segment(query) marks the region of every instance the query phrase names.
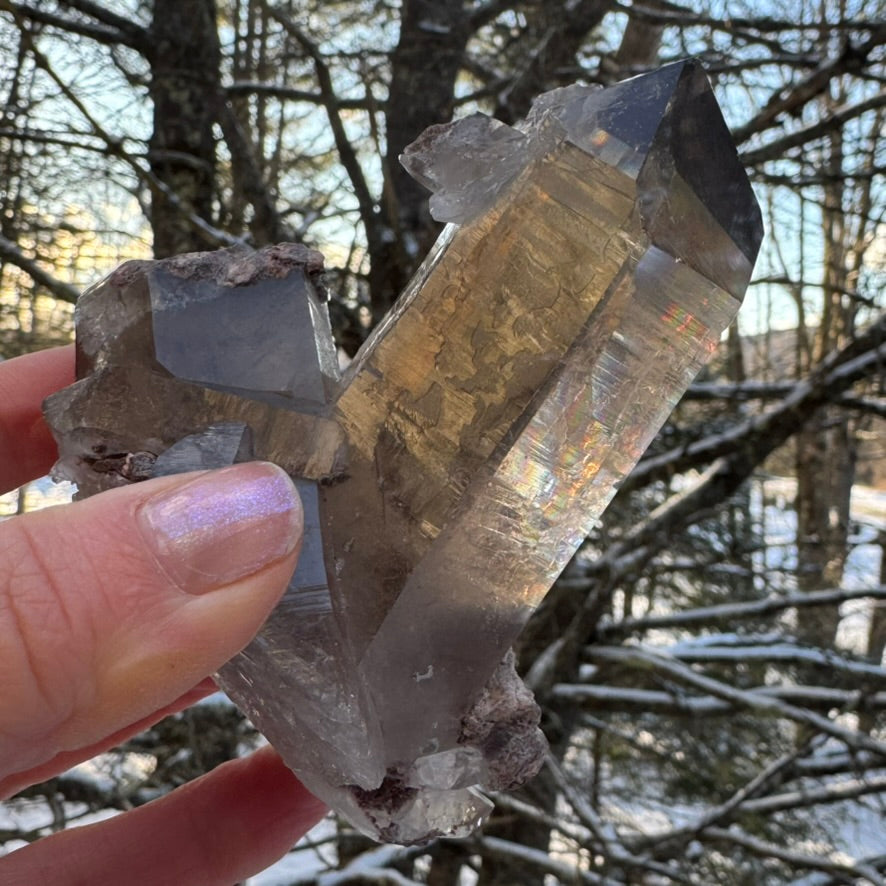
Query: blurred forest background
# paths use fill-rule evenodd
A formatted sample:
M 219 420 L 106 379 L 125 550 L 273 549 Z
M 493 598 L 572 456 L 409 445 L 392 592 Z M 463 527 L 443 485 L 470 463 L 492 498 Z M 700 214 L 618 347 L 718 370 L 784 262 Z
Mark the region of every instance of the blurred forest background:
M 746 303 L 714 363 L 689 392 L 520 639 L 520 667 L 543 709 L 552 755 L 539 777 L 517 794 L 497 797 L 497 813 L 475 837 L 417 848 L 377 847 L 332 820 L 255 884 L 669 884 L 886 883 L 886 422 L 886 316 L 882 300 L 886 275 L 886 4 L 881 0 L 798 0 L 691 3 L 668 0 L 152 0 L 0 0 L 0 357 L 69 341 L 76 295 L 124 259 L 297 239 L 326 253 L 334 323 L 341 348 L 352 354 L 395 298 L 439 232 L 427 211 L 427 193 L 401 170 L 396 157 L 426 126 L 481 109 L 510 124 L 526 114 L 537 93 L 576 81 L 607 84 L 689 55 L 704 62 L 764 211 L 768 234 Z M 156 726 L 127 745 L 0 806 L 0 845 L 9 850 L 49 831 L 145 802 L 254 744 L 257 736 L 231 706 L 217 697 Z M 6 515 L 36 506 L 45 487 L 38 484 L 2 499 Z

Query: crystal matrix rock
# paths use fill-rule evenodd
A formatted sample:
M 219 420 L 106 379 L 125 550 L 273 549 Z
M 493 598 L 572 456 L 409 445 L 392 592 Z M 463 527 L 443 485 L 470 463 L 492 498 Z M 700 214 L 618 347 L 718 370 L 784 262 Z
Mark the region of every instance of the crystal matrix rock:
M 247 256 L 225 253 L 124 268 L 83 298 L 78 309 L 79 383 L 50 399 L 46 409 L 62 443 L 59 470 L 89 492 L 180 468 L 254 457 L 276 460 L 299 479 L 309 527 L 304 554 L 286 596 L 256 640 L 223 669 L 219 679 L 307 784 L 369 834 L 396 842 L 414 842 L 439 833 L 466 833 L 489 807 L 473 786 L 511 787 L 536 769 L 542 752 L 535 710 L 506 652 L 528 617 L 637 460 L 736 312 L 762 236 L 759 212 L 702 69 L 688 61 L 601 91 L 572 87 L 542 96 L 520 132 L 479 118 L 431 130 L 406 152 L 405 164 L 436 190 L 433 206 L 450 224 L 398 303 L 338 381 L 315 279 L 320 259 L 294 246 Z

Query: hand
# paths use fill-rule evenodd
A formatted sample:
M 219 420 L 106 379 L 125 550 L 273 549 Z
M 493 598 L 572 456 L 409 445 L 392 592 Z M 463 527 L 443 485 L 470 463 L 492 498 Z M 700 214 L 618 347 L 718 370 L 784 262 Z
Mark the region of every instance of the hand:
M 253 463 L 215 471 L 161 478 L 104 493 L 82 502 L 23 515 L 0 525 L 0 799 L 101 752 L 214 690 L 209 675 L 250 641 L 279 598 L 295 565 L 302 534 L 302 510 L 292 483 L 278 467 Z M 7 886 L 31 886 L 35 883 L 228 886 L 271 864 L 326 812 L 322 804 L 306 791 L 269 747 L 249 757 L 232 761 L 155 802 L 97 824 L 61 832 L 0 859 L 0 882 Z M 36 353 L 0 364 L 0 493 L 46 473 L 55 458 L 55 445 L 39 411 L 43 397 L 73 381 L 73 347 Z

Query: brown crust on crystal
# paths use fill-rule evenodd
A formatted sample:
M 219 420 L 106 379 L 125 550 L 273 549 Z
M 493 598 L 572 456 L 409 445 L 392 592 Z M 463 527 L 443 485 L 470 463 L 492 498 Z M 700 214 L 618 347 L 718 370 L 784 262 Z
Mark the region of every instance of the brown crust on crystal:
M 532 694 L 515 671 L 515 654 L 510 649 L 463 721 L 459 743 L 476 747 L 482 751 L 489 768 L 489 776 L 484 786 L 493 790 L 513 790 L 535 776 L 542 766 L 547 748 L 547 743 L 539 727 L 541 712 Z
M 324 271 L 324 259 L 321 253 L 297 243 L 282 243 L 257 251 L 244 247 L 233 247 L 212 252 L 186 253 L 157 261 L 135 260 L 124 263 L 110 274 L 110 282 L 116 287 L 124 287 L 153 268 L 160 267 L 182 279 L 197 281 L 210 281 L 223 286 L 238 286 L 255 283 L 267 279 L 282 279 L 296 267 L 303 267 L 309 276 L 318 275 Z

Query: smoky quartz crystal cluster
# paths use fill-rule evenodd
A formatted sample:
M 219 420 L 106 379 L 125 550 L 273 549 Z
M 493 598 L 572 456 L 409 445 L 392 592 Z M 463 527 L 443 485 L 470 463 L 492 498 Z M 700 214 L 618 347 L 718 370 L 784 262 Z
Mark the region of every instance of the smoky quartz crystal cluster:
M 255 640 L 221 670 L 217 678 L 309 788 L 373 838 L 404 844 L 472 830 L 491 809 L 483 790 L 515 787 L 538 770 L 545 748 L 534 700 L 516 676 L 510 647 L 526 621 L 645 449 L 734 316 L 751 274 L 762 232 L 758 208 L 703 69 L 691 60 L 603 89 L 575 86 L 542 95 L 519 130 L 479 115 L 429 130 L 407 149 L 401 162 L 430 189 L 434 216 L 450 223 L 400 299 L 340 378 L 320 277 L 323 257 L 305 247 L 285 244 L 255 252 L 232 250 L 125 264 L 81 297 L 76 312 L 78 382 L 49 398 L 44 409 L 61 448 L 55 476 L 76 481 L 80 496 L 165 474 L 266 458 L 294 477 L 304 502 L 307 529 L 302 556 L 282 601 Z

